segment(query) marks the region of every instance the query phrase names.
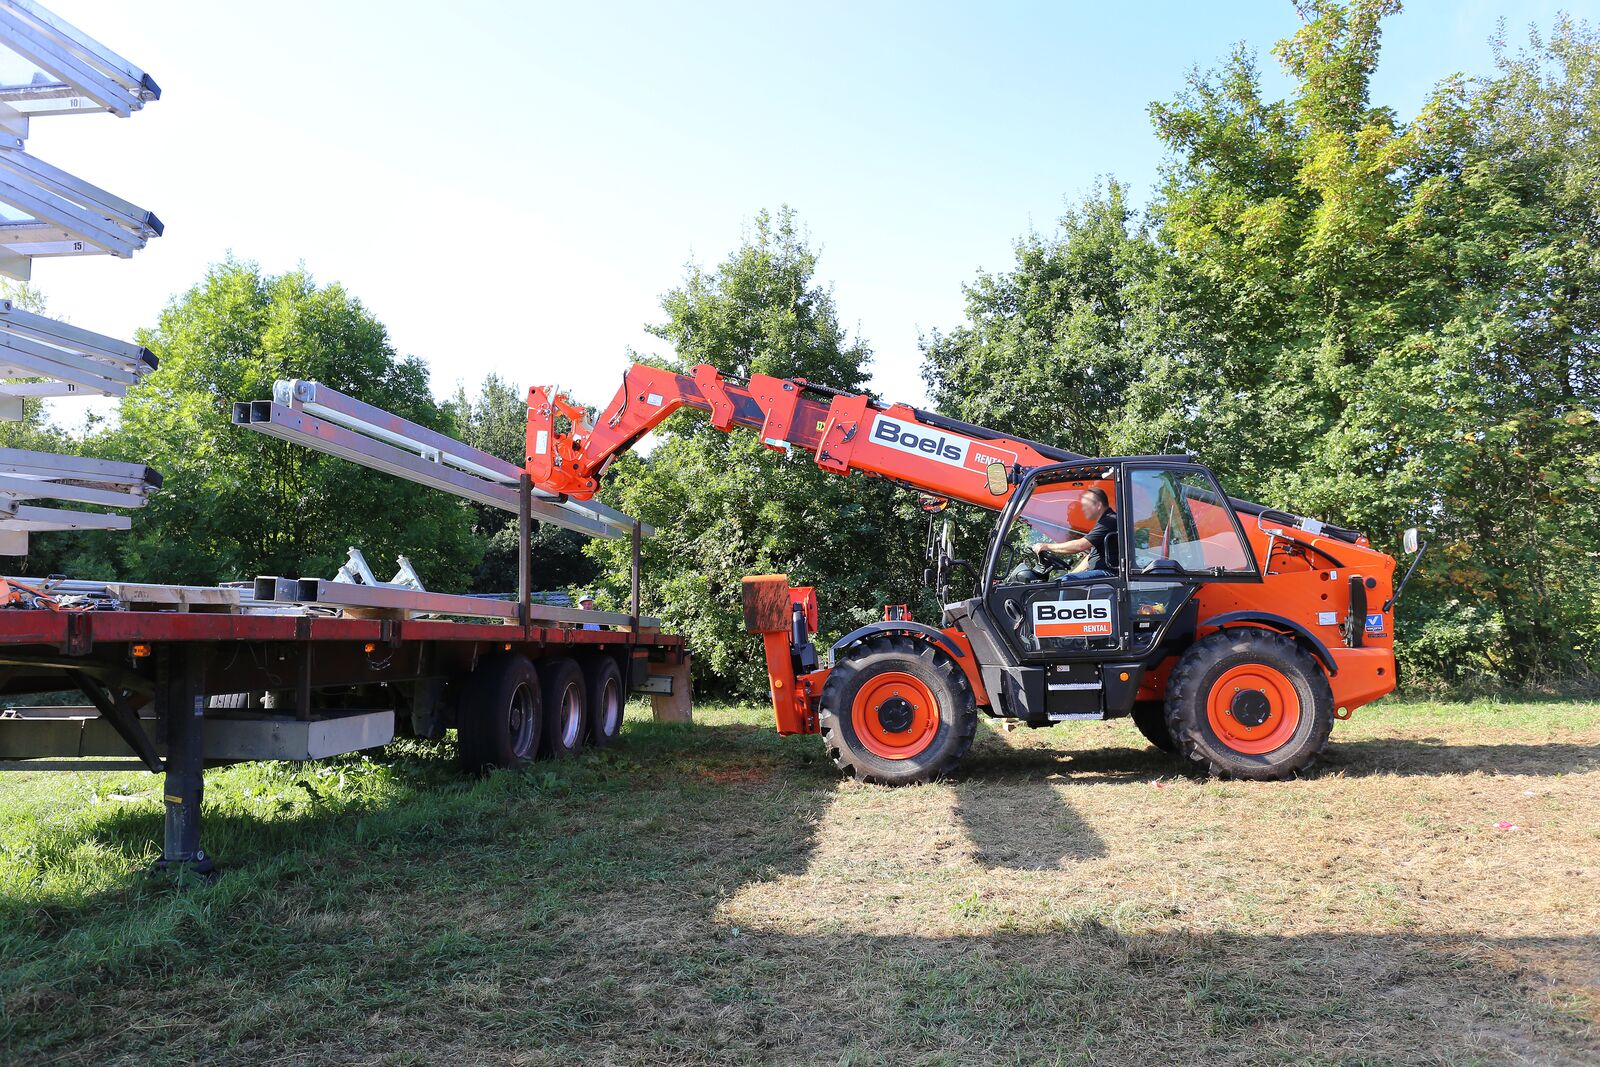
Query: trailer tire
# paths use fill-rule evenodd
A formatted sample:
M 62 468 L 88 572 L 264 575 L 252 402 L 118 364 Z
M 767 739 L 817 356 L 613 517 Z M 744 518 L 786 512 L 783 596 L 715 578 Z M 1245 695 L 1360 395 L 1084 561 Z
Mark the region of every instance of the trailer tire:
M 544 758 L 563 759 L 575 756 L 582 748 L 588 720 L 588 704 L 583 672 L 572 658 L 562 657 L 544 662 L 544 734 L 540 752 Z
M 615 659 L 607 654 L 589 658 L 584 671 L 588 700 L 588 724 L 587 735 L 590 744 L 598 748 L 615 744 L 621 732 L 626 695 L 621 672 Z
M 464 768 L 475 773 L 497 768 L 515 769 L 528 765 L 538 754 L 543 722 L 543 702 L 538 673 L 531 662 L 521 655 L 505 654 L 483 658 L 462 681 L 458 715 L 458 756 Z
M 1331 688 L 1317 660 L 1287 636 L 1255 626 L 1218 632 L 1190 646 L 1173 671 L 1168 684 L 1166 722 L 1181 755 L 1194 766 L 1214 776 L 1256 780 L 1285 779 L 1311 767 L 1326 747 L 1334 721 Z
M 868 782 L 889 785 L 917 784 L 934 780 L 951 773 L 972 745 L 977 720 L 974 698 L 966 679 L 949 657 L 926 642 L 895 635 L 876 636 L 849 650 L 830 672 L 820 699 L 819 727 L 828 755 L 842 771 Z
M 1164 704 L 1160 701 L 1135 701 L 1131 713 L 1131 717 L 1135 726 L 1150 744 L 1163 751 L 1171 753 L 1177 751 L 1177 747 L 1166 721 Z

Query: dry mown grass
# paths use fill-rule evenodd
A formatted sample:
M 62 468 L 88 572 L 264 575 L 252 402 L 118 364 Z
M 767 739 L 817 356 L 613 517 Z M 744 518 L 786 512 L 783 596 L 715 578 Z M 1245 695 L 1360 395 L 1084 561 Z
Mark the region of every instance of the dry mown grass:
M 694 730 L 631 723 L 626 749 L 553 771 L 460 784 L 442 752 L 417 748 L 388 761 L 327 768 L 225 771 L 212 786 L 211 844 L 231 871 L 219 886 L 176 896 L 133 875 L 159 822 L 153 799 L 79 808 L 73 788 L 151 793 L 147 777 L 82 778 L 47 795 L 39 783 L 0 784 L 1 860 L 0 1056 L 85 1062 L 236 1061 L 715 1063 L 1592 1063 L 1600 1061 L 1600 705 L 1378 705 L 1338 728 L 1324 768 L 1306 781 L 1260 784 L 1190 780 L 1121 722 L 1003 735 L 986 729 L 961 781 L 899 791 L 839 782 L 811 739 L 776 740 L 761 709 L 706 709 Z

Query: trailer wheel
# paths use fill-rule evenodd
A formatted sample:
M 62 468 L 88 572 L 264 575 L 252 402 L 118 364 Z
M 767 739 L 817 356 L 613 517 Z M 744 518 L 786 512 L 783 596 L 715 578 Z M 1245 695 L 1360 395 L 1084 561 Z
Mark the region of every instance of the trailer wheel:
M 615 659 L 608 655 L 600 655 L 591 658 L 586 664 L 584 673 L 587 693 L 589 699 L 588 738 L 594 747 L 605 747 L 615 743 L 621 733 L 626 695 L 620 670 Z
M 544 666 L 544 737 L 541 749 L 541 756 L 559 759 L 574 756 L 582 747 L 588 718 L 586 692 L 583 674 L 574 660 L 565 657 L 547 661 Z
M 543 717 L 543 703 L 538 674 L 533 666 L 524 656 L 509 654 L 484 658 L 463 680 L 458 712 L 458 754 L 463 767 L 474 772 L 495 768 L 519 768 L 531 762 L 538 753 Z
M 1164 704 L 1160 701 L 1136 701 L 1132 707 L 1131 717 L 1139 732 L 1155 747 L 1167 752 L 1175 752 L 1177 748 L 1166 721 Z
M 963 674 L 946 656 L 926 643 L 895 636 L 879 636 L 849 651 L 829 674 L 820 701 L 820 732 L 828 753 L 840 769 L 865 781 L 891 785 L 922 783 L 950 774 L 971 746 L 976 727 L 975 700 Z
M 1165 721 L 1182 755 L 1212 775 L 1257 780 L 1284 779 L 1310 767 L 1325 749 L 1334 722 L 1332 692 L 1319 665 L 1309 654 L 1284 635 L 1253 627 L 1217 633 L 1189 647 L 1169 679 Z

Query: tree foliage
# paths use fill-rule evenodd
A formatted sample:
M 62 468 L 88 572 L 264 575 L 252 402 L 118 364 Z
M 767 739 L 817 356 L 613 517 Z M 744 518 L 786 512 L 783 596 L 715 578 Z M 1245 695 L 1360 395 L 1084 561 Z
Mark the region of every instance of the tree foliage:
M 420 486 L 230 425 L 233 401 L 269 397 L 277 379 L 313 379 L 425 425 L 452 430 L 445 413 L 431 397 L 424 362 L 396 354 L 381 323 L 338 284 L 319 288 L 303 270 L 277 276 L 263 275 L 255 265 L 230 259 L 212 267 L 202 282 L 170 303 L 153 329 L 141 332 L 140 341 L 158 357 L 161 367 L 127 392 L 117 428 L 88 443 L 105 456 L 151 463 L 166 480 L 137 517 L 131 532 L 112 536 L 122 576 L 135 580 L 206 584 L 267 574 L 333 576 L 350 546 L 360 546 L 376 571 L 392 566 L 396 555 L 407 555 L 430 586 L 462 588 L 482 549 L 470 533 L 470 514 L 462 502 Z
M 608 480 L 607 501 L 657 527 L 657 535 L 644 543 L 645 609 L 685 635 L 702 682 L 750 697 L 766 691 L 760 643 L 743 632 L 741 578 L 750 574 L 787 573 L 795 585 L 814 584 L 825 607 L 825 627 L 838 633 L 880 616 L 882 603 L 915 601 L 922 525 L 910 495 L 885 483 L 821 472 L 809 455 L 788 456 L 765 447 L 754 433 L 718 431 L 699 413 L 680 413 L 664 424 L 647 459 L 632 455 L 615 464 Z M 662 298 L 666 320 L 651 330 L 676 351 L 661 363 L 682 370 L 704 361 L 735 377 L 758 373 L 783 377 L 798 376 L 855 392 L 867 389 L 870 351 L 840 327 L 832 294 L 815 282 L 817 258 L 788 208 L 758 215 L 744 243 L 713 272 L 691 266 L 683 283 Z M 624 605 L 630 568 L 627 542 L 594 542 L 611 606 Z
M 1417 116 L 1406 123 L 1369 98 L 1385 17 L 1399 9 L 1393 0 L 1302 3 L 1303 26 L 1274 50 L 1295 85 L 1290 100 L 1265 100 L 1253 54 L 1240 47 L 1215 71 L 1193 73 L 1185 93 L 1150 110 L 1170 158 L 1144 223 L 1134 220 L 1114 183 L 1067 216 L 1058 235 L 1023 239 L 1012 272 L 968 287 L 969 325 L 925 343 L 927 378 L 940 403 L 1081 451 L 1195 451 L 1240 495 L 1369 531 L 1380 546 L 1396 550 L 1400 529 L 1417 523 L 1434 543 L 1401 617 L 1401 655 L 1414 673 L 1455 679 L 1470 672 L 1514 678 L 1583 668 L 1600 650 L 1600 589 L 1590 565 L 1599 547 L 1595 421 L 1600 317 L 1600 38 L 1566 19 L 1515 55 L 1500 41 L 1496 77 L 1441 82 Z M 1088 308 L 1116 316 L 1093 331 L 1071 330 Z M 1082 378 L 1121 383 L 1117 392 L 1085 387 Z M 1111 351 L 1117 373 L 1096 375 Z

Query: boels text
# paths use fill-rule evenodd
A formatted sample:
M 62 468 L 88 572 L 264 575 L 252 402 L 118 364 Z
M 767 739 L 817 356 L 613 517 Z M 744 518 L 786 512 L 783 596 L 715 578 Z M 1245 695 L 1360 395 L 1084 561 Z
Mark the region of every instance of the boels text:
M 1041 638 L 1107 636 L 1113 634 L 1111 602 L 1107 599 L 1076 601 L 1034 601 L 1032 611 L 1035 636 Z

